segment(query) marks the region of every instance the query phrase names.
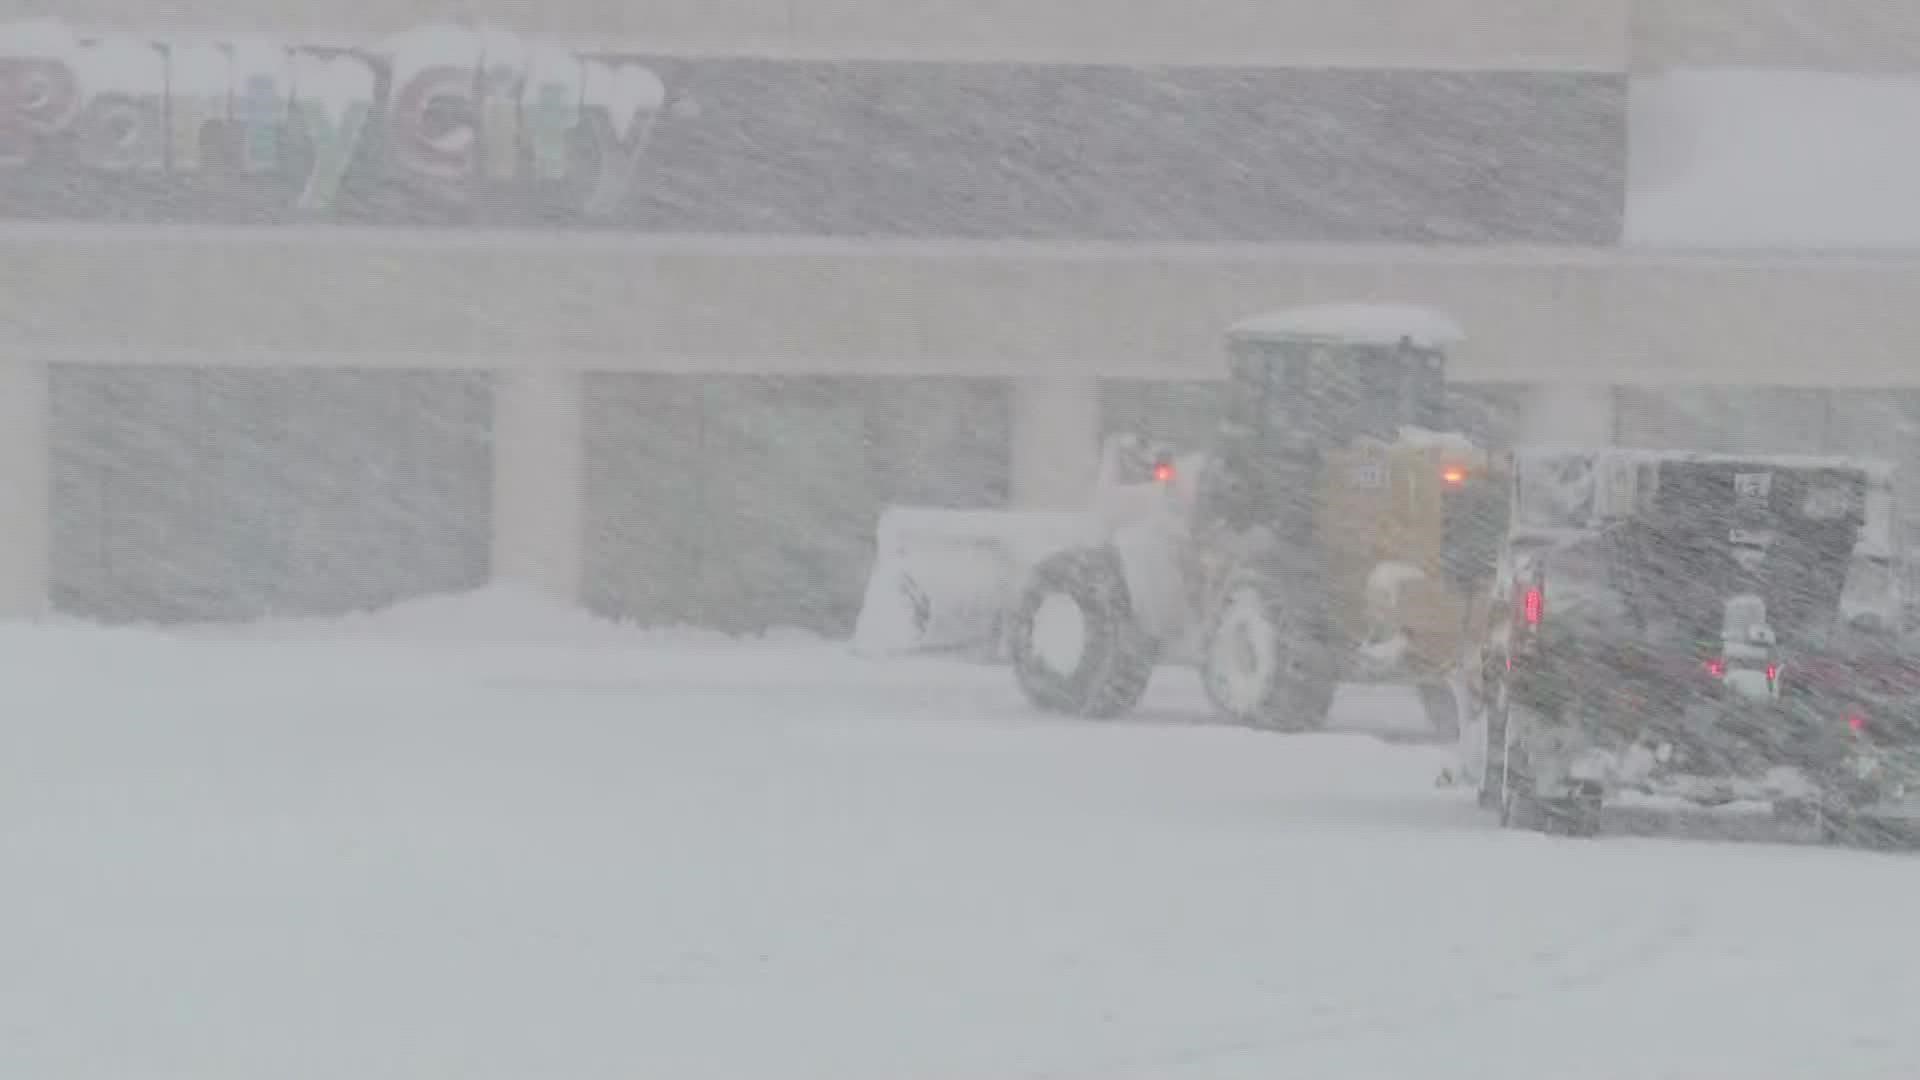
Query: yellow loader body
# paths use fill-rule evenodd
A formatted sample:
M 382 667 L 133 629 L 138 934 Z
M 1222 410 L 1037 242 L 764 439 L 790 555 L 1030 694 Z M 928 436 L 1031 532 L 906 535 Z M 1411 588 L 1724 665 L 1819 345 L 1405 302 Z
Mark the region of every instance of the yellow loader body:
M 1444 557 L 1448 540 L 1449 502 L 1491 483 L 1505 491 L 1506 470 L 1483 450 L 1461 443 L 1444 442 L 1431 445 L 1374 445 L 1329 452 L 1318 481 L 1317 539 L 1328 573 L 1335 631 L 1357 646 L 1348 678 L 1354 681 L 1429 682 L 1446 678 L 1458 663 L 1482 607 L 1477 590 L 1449 574 Z

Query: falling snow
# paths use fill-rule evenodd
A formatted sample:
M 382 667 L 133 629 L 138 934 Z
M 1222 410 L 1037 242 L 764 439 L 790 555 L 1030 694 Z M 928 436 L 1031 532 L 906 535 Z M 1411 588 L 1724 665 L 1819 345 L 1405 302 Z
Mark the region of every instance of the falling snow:
M 0 1076 L 941 1078 L 1920 1076 L 1920 969 L 1902 948 L 1920 889 L 1920 631 L 1910 553 L 1920 531 L 1919 15 L 1880 3 L 1514 5 L 1497 0 L 1144 0 L 1123 6 L 1037 0 L 971 18 L 951 3 L 597 4 L 329 5 L 15 1 L 0 11 L 0 873 Z

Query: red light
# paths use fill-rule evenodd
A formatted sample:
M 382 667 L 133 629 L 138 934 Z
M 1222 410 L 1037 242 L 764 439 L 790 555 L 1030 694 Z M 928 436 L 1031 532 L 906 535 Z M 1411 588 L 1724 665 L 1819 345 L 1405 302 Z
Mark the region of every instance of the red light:
M 1457 466 L 1449 466 L 1444 468 L 1441 475 L 1444 483 L 1448 486 L 1459 486 L 1463 484 L 1466 478 L 1466 470 Z
M 1769 663 L 1766 668 L 1766 677 L 1769 683 L 1775 682 L 1777 679 L 1779 668 L 1777 664 Z
M 1717 659 L 1711 659 L 1706 662 L 1706 669 L 1710 675 L 1716 678 L 1724 676 L 1726 669 L 1724 660 L 1715 658 Z
M 1850 713 L 1847 718 L 1847 722 L 1850 729 L 1857 733 L 1865 730 L 1867 723 L 1867 719 L 1863 714 L 1857 713 Z
M 1543 611 L 1543 590 L 1538 586 L 1527 589 L 1523 603 L 1523 616 L 1527 625 L 1536 626 L 1542 621 Z
M 1175 472 L 1173 465 L 1169 462 L 1162 461 L 1155 464 L 1152 471 L 1154 481 L 1160 483 L 1168 483 L 1173 479 Z

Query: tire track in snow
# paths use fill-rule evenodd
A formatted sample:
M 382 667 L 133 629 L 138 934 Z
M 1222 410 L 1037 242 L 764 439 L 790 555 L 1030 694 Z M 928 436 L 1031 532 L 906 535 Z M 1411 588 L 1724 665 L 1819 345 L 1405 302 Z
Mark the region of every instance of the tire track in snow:
M 1300 1010 L 1331 1019 L 1275 1034 L 1245 1035 L 1253 1020 L 1235 1024 L 1232 1030 L 1204 1043 L 1067 1070 L 1035 1073 L 1050 1080 L 1120 1080 L 1134 1076 L 1164 1080 L 1197 1070 L 1212 1070 L 1233 1059 L 1259 1056 L 1263 1066 L 1280 1066 L 1289 1050 L 1359 1038 L 1398 1038 L 1439 1027 L 1464 1023 L 1502 1028 L 1509 1012 L 1568 995 L 1604 989 L 1617 981 L 1670 962 L 1700 943 L 1701 919 L 1691 906 L 1666 912 L 1664 917 L 1649 923 L 1617 923 L 1598 934 L 1566 942 L 1548 941 L 1526 953 L 1534 963 L 1502 966 L 1508 977 L 1448 998 L 1378 1016 L 1379 997 L 1302 1003 Z M 1389 999 L 1394 1005 L 1404 1005 L 1403 999 Z

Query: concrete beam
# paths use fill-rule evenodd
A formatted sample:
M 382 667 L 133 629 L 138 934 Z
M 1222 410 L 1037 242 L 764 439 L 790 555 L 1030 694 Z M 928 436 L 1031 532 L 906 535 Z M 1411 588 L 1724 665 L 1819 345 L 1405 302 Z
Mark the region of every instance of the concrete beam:
M 1220 374 L 1220 331 L 1234 320 L 1271 308 L 1307 302 L 1393 300 L 1448 308 L 1471 332 L 1454 365 L 1463 380 L 1655 385 L 1920 386 L 1920 256 L 1865 257 L 1660 255 L 1618 250 L 1439 248 L 1222 248 L 1042 244 L 725 240 L 401 230 L 0 226 L 0 347 L 65 362 L 1001 376 L 1207 378 Z
M 1589 447 L 1613 445 L 1617 440 L 1614 393 L 1611 387 L 1561 384 L 1530 386 L 1523 397 L 1520 442 L 1544 445 Z
M 1638 0 L 1632 16 L 1631 43 L 1634 70 L 1655 71 L 1673 68 L 1743 67 L 1909 75 L 1920 67 L 1920 7 L 1891 0 L 1713 0 Z

